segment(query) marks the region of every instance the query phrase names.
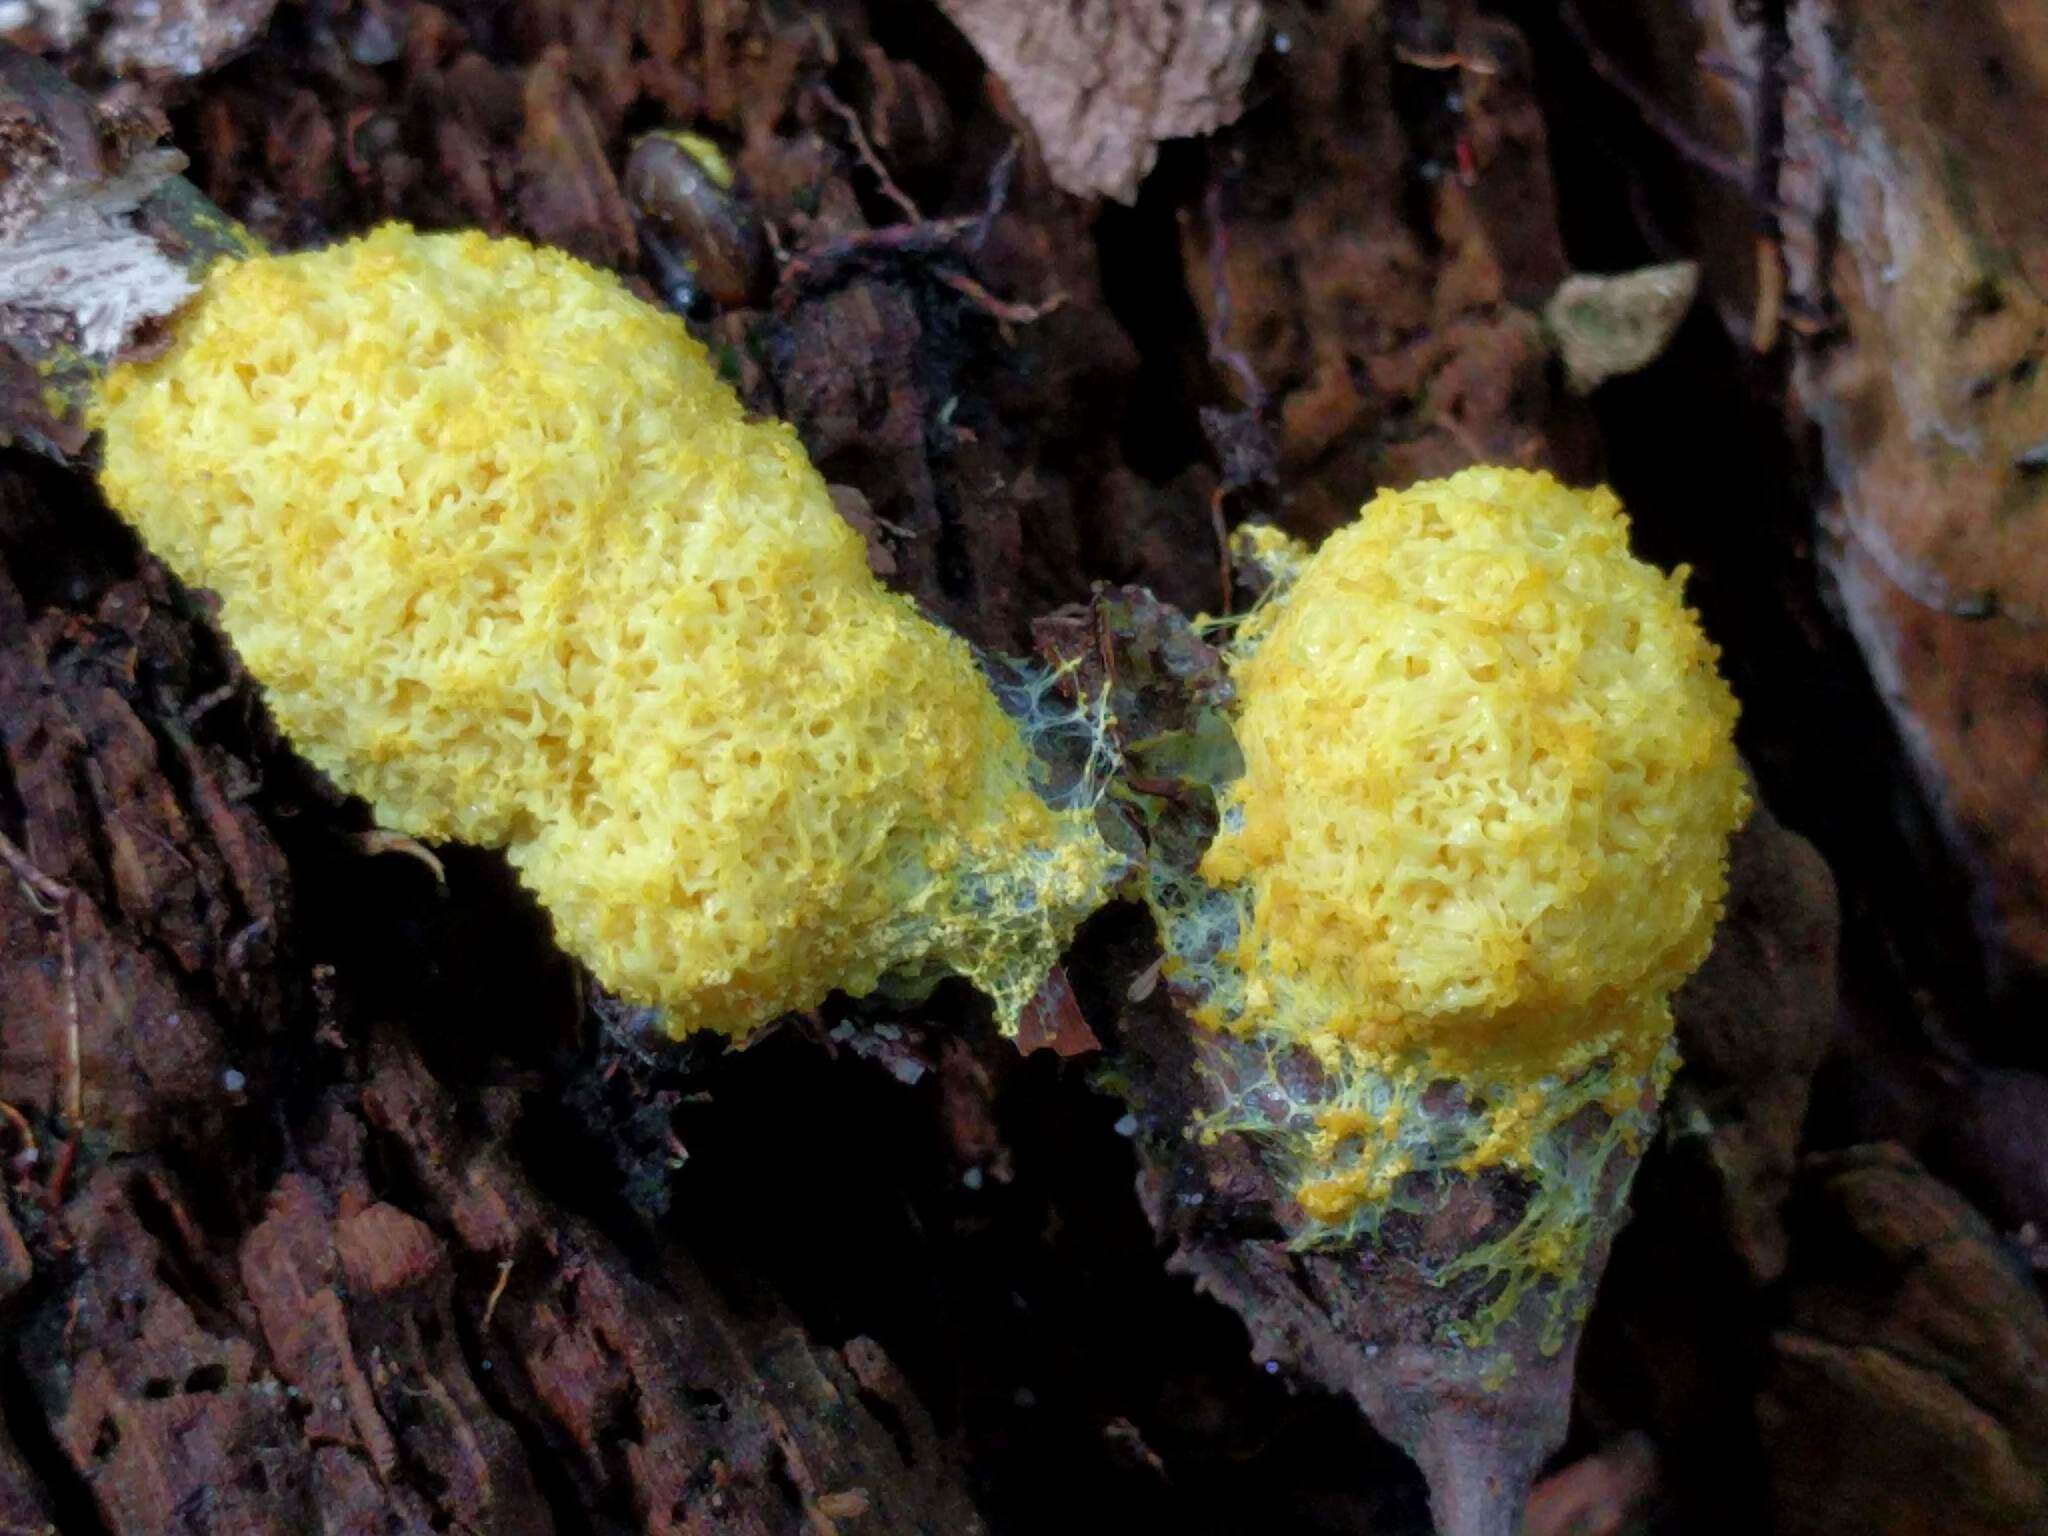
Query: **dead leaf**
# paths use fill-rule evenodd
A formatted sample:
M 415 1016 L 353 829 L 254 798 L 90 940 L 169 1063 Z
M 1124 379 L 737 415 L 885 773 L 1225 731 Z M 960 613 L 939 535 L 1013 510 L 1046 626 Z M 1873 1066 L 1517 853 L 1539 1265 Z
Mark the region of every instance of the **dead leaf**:
M 1102 1045 L 1083 1014 L 1063 968 L 1054 966 L 1020 1017 L 1015 1042 L 1020 1054 L 1027 1055 L 1046 1047 L 1063 1058 L 1100 1050 Z
M 941 0 L 941 7 L 974 45 L 1036 134 L 1052 180 L 1066 191 L 1130 203 L 1164 140 L 1205 134 L 1236 119 L 1242 107 L 1242 93 L 1265 33 L 1260 0 L 1202 0 L 1191 5 L 1162 0 Z
M 1641 370 L 1664 352 L 1696 297 L 1701 273 L 1697 263 L 1685 261 L 1647 267 L 1615 275 L 1576 274 L 1561 283 L 1545 309 L 1545 319 L 1557 343 L 1572 388 L 1583 395 L 1609 378 Z

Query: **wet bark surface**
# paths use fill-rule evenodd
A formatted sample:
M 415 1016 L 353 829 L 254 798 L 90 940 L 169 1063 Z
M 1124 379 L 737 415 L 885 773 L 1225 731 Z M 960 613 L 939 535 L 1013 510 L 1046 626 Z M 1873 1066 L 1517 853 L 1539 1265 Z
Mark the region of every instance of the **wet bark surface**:
M 1272 4 L 1236 110 L 1201 108 L 1207 140 L 1113 146 L 1119 167 L 1156 161 L 1127 204 L 1076 195 L 1025 80 L 926 5 L 302 3 L 34 4 L 16 29 L 126 123 L 163 120 L 205 194 L 279 248 L 402 218 L 556 242 L 685 308 L 753 406 L 793 421 L 887 580 L 984 646 L 1025 651 L 1035 620 L 1125 582 L 1194 613 L 1227 602 L 1221 530 L 1254 514 L 1320 535 L 1375 488 L 1487 460 L 1613 480 L 1650 558 L 1683 563 L 1745 709 L 1742 744 L 1770 810 L 1739 842 L 1729 922 L 1679 1009 L 1686 1060 L 1584 1332 L 1572 1424 L 1531 1530 L 2048 1530 L 2047 1055 L 2041 1035 L 2038 548 L 2039 191 L 2018 154 L 2048 97 L 2048 43 L 2028 6 L 1894 8 L 1889 30 L 1821 5 Z M 0 1532 L 1038 1531 L 1077 1519 L 1216 1532 L 1426 1530 L 1418 1475 L 1345 1399 L 1362 1328 L 1325 1337 L 1343 1277 L 1305 1272 L 1261 1231 L 1197 1245 L 1100 1070 L 1158 1049 L 1149 922 L 1117 907 L 1086 928 L 1067 967 L 1073 1015 L 1022 1056 L 963 988 L 914 1009 L 835 1002 L 740 1052 L 655 1049 L 573 969 L 496 858 L 393 844 L 283 749 L 206 608 L 136 545 L 81 472 L 0 449 L 0 1387 Z M 1658 363 L 1573 397 L 1539 315 L 1567 275 L 1696 258 L 1705 298 Z M 668 125 L 712 134 L 741 174 L 729 202 L 627 174 L 633 137 Z M 682 278 L 693 250 L 727 257 L 714 294 Z M 1143 39 L 1144 4 L 1095 14 Z

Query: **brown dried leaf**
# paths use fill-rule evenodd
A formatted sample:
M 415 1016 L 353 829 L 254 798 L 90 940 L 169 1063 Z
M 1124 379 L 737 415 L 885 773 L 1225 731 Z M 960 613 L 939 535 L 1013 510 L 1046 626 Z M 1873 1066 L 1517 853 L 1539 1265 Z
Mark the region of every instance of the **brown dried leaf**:
M 1617 274 L 1575 274 L 1561 284 L 1544 310 L 1545 319 L 1557 343 L 1572 389 L 1586 394 L 1608 378 L 1641 370 L 1663 353 L 1691 306 L 1698 290 L 1700 272 L 1697 262 L 1679 261 Z
M 1054 966 L 1020 1018 L 1015 1043 L 1021 1056 L 1047 1048 L 1063 1058 L 1100 1050 L 1101 1043 L 1084 1016 L 1063 967 Z
M 1131 202 L 1164 140 L 1205 134 L 1236 119 L 1242 107 L 1241 94 L 1264 36 L 1264 15 L 1259 0 L 1205 0 L 1181 6 L 1161 0 L 941 0 L 941 6 L 988 63 L 1036 134 L 1053 181 L 1070 192 Z

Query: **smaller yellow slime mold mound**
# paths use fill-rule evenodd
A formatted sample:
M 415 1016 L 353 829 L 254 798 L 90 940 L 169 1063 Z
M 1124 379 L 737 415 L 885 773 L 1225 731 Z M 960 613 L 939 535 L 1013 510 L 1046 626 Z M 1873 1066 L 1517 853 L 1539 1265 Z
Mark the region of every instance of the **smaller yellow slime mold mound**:
M 1738 708 L 1681 593 L 1684 571 L 1666 575 L 1629 554 L 1627 521 L 1610 491 L 1572 491 L 1544 474 L 1480 468 L 1377 498 L 1294 570 L 1241 627 L 1230 653 L 1244 771 L 1222 796 L 1222 827 L 1199 868 L 1208 894 L 1161 903 L 1169 944 L 1203 1004 L 1197 1017 L 1266 1049 L 1275 1067 L 1240 1125 L 1282 1142 L 1313 1241 L 1370 1226 L 1414 1171 L 1449 1176 L 1501 1165 L 1529 1177 L 1536 1189 L 1511 1265 L 1562 1274 L 1583 1254 L 1605 1156 L 1582 1157 L 1562 1129 L 1581 1109 L 1598 1104 L 1617 1137 L 1638 1135 L 1672 1062 L 1670 994 L 1705 957 L 1724 897 L 1726 844 L 1749 804 L 1731 734 Z M 1323 1079 L 1311 1096 L 1280 1063 L 1306 1051 Z
M 1084 811 L 1054 810 L 1031 789 L 1029 752 L 963 644 L 881 587 L 788 427 L 751 421 L 680 320 L 642 304 L 614 279 L 559 253 L 475 234 L 426 236 L 396 225 L 324 251 L 218 265 L 161 358 L 113 370 L 100 398 L 107 496 L 184 580 L 219 593 L 222 621 L 295 748 L 399 831 L 504 846 L 570 949 L 621 995 L 665 1009 L 673 1029 L 743 1033 L 779 1013 L 896 978 L 962 973 L 983 986 L 1011 1025 L 1080 919 L 1098 903 L 1116 863 Z
M 1646 1062 L 1669 1030 L 1667 995 L 1705 958 L 1724 890 L 1726 841 L 1747 803 L 1731 737 L 1737 707 L 1680 592 L 1684 572 L 1667 576 L 1629 555 L 1626 522 L 1611 492 L 1572 492 L 1545 475 L 1481 468 L 1378 498 L 1320 548 L 1285 594 L 1255 614 L 1240 635 L 1238 735 L 1247 769 L 1225 798 L 1233 817 L 1202 865 L 1213 882 L 1248 882 L 1255 896 L 1243 954 L 1274 995 L 1265 1015 L 1383 1056 L 1424 1054 L 1440 1073 L 1535 1080 L 1580 1046 L 1613 1046 Z

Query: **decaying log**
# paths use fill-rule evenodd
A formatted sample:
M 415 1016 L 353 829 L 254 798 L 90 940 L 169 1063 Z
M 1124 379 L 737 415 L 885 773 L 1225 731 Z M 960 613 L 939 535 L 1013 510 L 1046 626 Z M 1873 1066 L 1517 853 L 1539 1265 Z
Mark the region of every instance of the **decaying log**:
M 7 1102 L 8 1223 L 0 1229 L 7 1372 L 62 1460 L 57 1487 L 39 1489 L 17 1456 L 0 1453 L 0 1520 L 68 1498 L 113 1533 L 425 1530 L 831 1531 L 840 1527 L 956 1533 L 982 1528 L 944 1447 L 880 1350 L 865 1340 L 824 1348 L 771 1309 L 735 1313 L 672 1240 L 621 1239 L 534 1182 L 512 1150 L 521 1099 L 516 1086 L 452 1089 L 423 1061 L 409 1020 L 382 1019 L 331 995 L 315 960 L 335 944 L 328 900 L 311 902 L 275 827 L 291 796 L 265 780 L 289 769 L 199 614 L 72 484 L 10 463 L 0 484 L 0 828 L 18 859 L 0 874 L 0 1100 Z

